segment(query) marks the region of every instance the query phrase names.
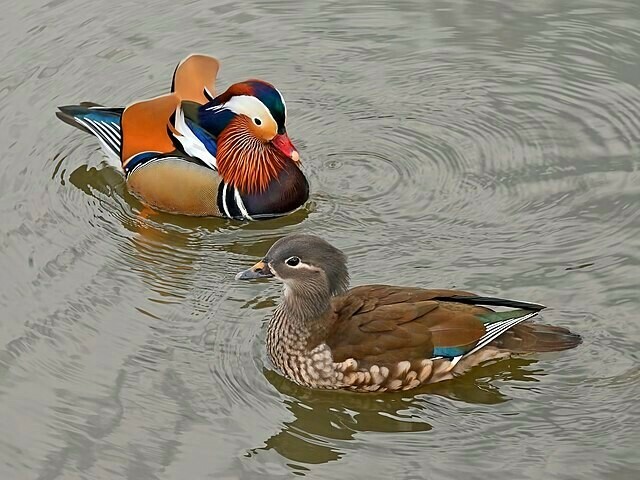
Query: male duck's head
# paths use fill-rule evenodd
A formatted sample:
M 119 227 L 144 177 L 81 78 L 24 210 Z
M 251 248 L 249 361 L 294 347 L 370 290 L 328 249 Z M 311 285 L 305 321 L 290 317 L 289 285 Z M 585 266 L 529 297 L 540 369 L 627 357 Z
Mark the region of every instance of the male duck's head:
M 198 123 L 217 138 L 217 153 L 218 169 L 225 180 L 248 192 L 264 190 L 276 176 L 288 160 L 298 163 L 300 158 L 286 131 L 286 104 L 281 94 L 272 84 L 259 80 L 247 80 L 233 85 L 210 102 L 200 107 Z
M 243 280 L 274 277 L 284 282 L 286 295 L 322 302 L 328 296 L 340 295 L 348 289 L 349 279 L 346 257 L 343 252 L 317 236 L 305 234 L 294 234 L 280 239 L 274 243 L 262 260 L 249 269 L 237 274 L 236 278 Z

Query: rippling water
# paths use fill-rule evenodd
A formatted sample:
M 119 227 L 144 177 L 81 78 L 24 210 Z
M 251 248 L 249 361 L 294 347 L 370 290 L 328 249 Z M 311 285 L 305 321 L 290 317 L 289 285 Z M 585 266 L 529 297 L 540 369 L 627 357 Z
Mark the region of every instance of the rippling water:
M 47 3 L 29 0 L 4 5 L 0 31 L 0 138 L 5 151 L 0 164 L 0 431 L 0 479 L 101 478 L 290 478 L 293 474 L 319 478 L 639 478 L 640 304 L 640 3 L 633 1 L 588 0 L 556 2 L 506 1 L 291 2 L 276 0 L 233 2 L 121 2 L 55 0 Z M 256 261 L 277 238 L 298 230 L 320 234 L 348 252 L 354 283 L 377 282 L 468 289 L 549 304 L 543 320 L 578 331 L 586 341 L 573 351 L 500 362 L 410 394 L 371 396 L 311 391 L 294 386 L 271 370 L 264 352 L 265 323 L 280 292 L 277 284 L 238 284 L 233 274 Z M 86 99 L 116 105 L 166 92 L 175 63 L 193 50 L 222 59 L 220 86 L 253 76 L 274 82 L 287 98 L 289 131 L 300 150 L 313 192 L 308 205 L 288 218 L 253 224 L 149 214 L 126 191 L 121 177 L 104 164 L 96 142 L 59 122 L 53 115 L 56 106 Z

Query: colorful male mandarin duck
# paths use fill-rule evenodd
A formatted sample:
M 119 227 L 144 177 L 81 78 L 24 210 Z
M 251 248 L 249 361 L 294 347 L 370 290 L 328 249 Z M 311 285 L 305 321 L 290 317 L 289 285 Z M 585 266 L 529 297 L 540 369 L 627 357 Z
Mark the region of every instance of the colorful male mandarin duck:
M 360 286 L 348 290 L 349 277 L 345 254 L 317 236 L 298 234 L 279 239 L 259 263 L 237 275 L 236 279 L 276 278 L 284 282 L 284 296 L 268 324 L 267 349 L 269 358 L 286 377 L 302 386 L 329 389 L 346 389 L 358 392 L 375 392 L 407 390 L 423 385 L 453 378 L 475 365 L 488 360 L 507 357 L 515 353 L 558 351 L 576 347 L 581 341 L 580 337 L 560 327 L 524 322 L 535 316 L 545 307 L 538 304 L 480 296 L 464 291 L 427 289 L 381 285 Z M 487 306 L 508 307 L 508 311 L 496 312 Z
M 110 108 L 90 103 L 61 107 L 57 115 L 60 119 L 98 138 L 103 148 L 124 173 L 128 189 L 146 204 L 156 209 L 173 213 L 198 216 L 217 216 L 237 219 L 256 220 L 284 215 L 300 207 L 309 198 L 308 182 L 299 167 L 299 155 L 285 131 L 286 105 L 280 92 L 269 83 L 259 80 L 250 80 L 232 85 L 222 94 L 215 96 L 214 85 L 219 65 L 216 59 L 203 55 L 190 55 L 178 65 L 174 72 L 171 93 L 149 100 L 134 103 L 125 108 Z

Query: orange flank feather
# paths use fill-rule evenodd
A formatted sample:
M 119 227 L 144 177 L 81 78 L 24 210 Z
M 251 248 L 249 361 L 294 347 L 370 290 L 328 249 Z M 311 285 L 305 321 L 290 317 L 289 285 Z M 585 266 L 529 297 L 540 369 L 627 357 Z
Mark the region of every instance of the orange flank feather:
M 250 133 L 252 127 L 248 118 L 244 116 L 238 116 L 230 122 L 228 126 L 218 137 L 218 171 L 225 182 L 236 187 L 244 194 L 252 194 L 266 190 L 270 182 L 277 177 L 281 170 L 285 167 L 287 159 L 269 143 L 259 139 Z
M 124 167 L 135 154 L 147 151 L 166 153 L 172 152 L 175 148 L 173 143 L 167 132 L 170 117 L 178 107 L 180 100 L 175 94 L 169 94 L 149 100 L 135 103 L 128 106 L 124 111 L 121 118 L 122 138 L 121 159 Z
M 183 100 L 193 101 L 201 104 L 205 104 L 210 100 L 204 93 L 206 89 L 212 98 L 215 94 L 215 81 L 220 65 L 217 59 L 206 55 L 196 54 L 192 54 L 183 60 L 178 66 L 174 74 L 173 91 Z

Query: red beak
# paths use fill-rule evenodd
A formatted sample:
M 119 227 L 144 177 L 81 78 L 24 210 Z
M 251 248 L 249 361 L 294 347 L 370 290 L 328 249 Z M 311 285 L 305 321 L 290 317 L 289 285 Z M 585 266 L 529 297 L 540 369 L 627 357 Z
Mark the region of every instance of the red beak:
M 299 154 L 295 148 L 286 132 L 282 134 L 278 134 L 270 141 L 274 146 L 287 157 L 297 163 L 301 160 Z

